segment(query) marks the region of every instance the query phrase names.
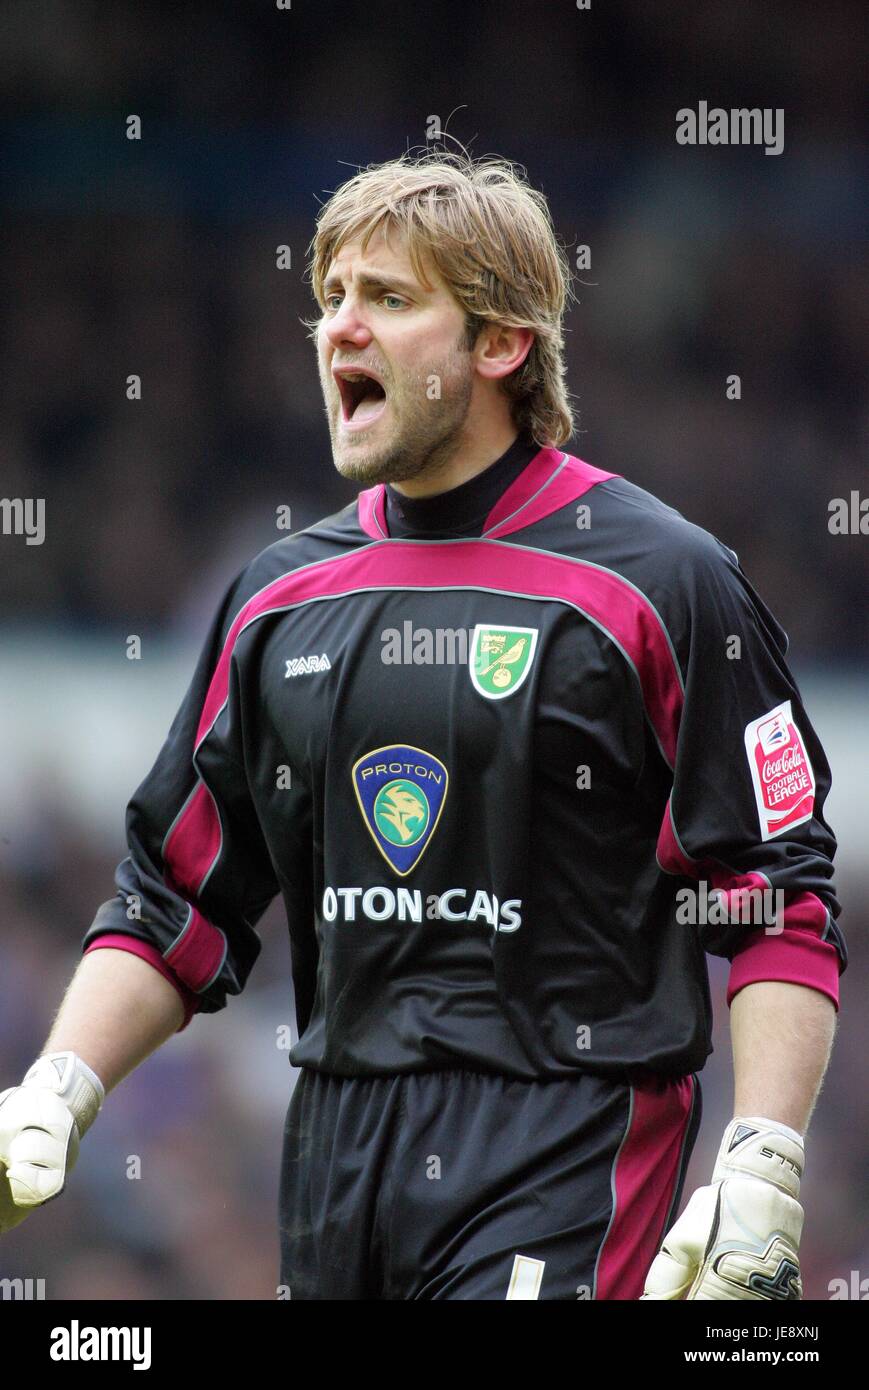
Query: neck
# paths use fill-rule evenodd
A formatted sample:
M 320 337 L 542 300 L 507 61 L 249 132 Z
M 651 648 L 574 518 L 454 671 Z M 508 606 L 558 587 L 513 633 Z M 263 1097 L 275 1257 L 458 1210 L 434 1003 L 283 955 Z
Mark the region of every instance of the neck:
M 413 479 L 391 484 L 395 491 L 408 498 L 419 499 L 435 496 L 460 486 L 486 470 L 508 450 L 517 437 L 517 429 L 509 419 L 495 429 L 488 430 L 483 437 L 460 441 L 450 458 L 437 465 L 433 470 Z

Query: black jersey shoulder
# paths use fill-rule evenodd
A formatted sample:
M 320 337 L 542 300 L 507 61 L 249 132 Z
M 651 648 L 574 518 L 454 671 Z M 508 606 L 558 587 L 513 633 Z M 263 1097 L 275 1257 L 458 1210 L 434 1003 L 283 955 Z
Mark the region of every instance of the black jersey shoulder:
M 741 567 L 736 551 L 647 490 L 619 475 L 600 481 L 575 500 L 506 539 L 516 544 L 530 546 L 613 571 L 639 592 L 656 609 L 674 641 L 687 636 L 698 618 L 713 611 L 747 617 L 759 624 L 783 656 L 787 652 L 788 636 L 754 589 Z
M 616 560 L 623 558 L 635 564 L 636 557 L 646 555 L 654 559 L 659 570 L 694 556 L 699 560 L 722 550 L 735 565 L 739 562 L 736 553 L 703 528 L 691 522 L 680 512 L 650 492 L 621 476 L 613 476 L 596 483 L 575 499 L 515 534 L 516 539 L 558 553 L 583 558 L 590 551 L 606 546 Z

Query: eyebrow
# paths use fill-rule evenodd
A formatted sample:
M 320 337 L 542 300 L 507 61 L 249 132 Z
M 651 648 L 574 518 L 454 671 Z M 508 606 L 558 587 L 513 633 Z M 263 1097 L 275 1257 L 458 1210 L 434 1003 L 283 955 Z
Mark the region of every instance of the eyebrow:
M 374 273 L 362 273 L 356 277 L 356 282 L 362 289 L 395 289 L 411 296 L 419 293 L 425 289 L 418 282 L 405 279 L 397 275 L 388 274 L 384 271 Z M 343 283 L 340 277 L 333 273 L 325 281 L 323 285 L 324 294 L 330 293 L 336 287 L 343 287 Z

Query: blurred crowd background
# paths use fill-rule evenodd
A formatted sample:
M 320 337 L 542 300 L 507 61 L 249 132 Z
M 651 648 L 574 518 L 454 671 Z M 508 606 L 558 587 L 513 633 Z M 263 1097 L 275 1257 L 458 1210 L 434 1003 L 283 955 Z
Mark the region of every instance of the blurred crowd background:
M 816 725 L 843 751 L 832 772 L 851 795 L 840 838 L 865 837 L 865 697 L 869 691 L 869 536 L 830 534 L 829 501 L 869 493 L 867 163 L 862 114 L 865 12 L 857 0 L 824 5 L 621 0 L 580 11 L 571 0 L 426 5 L 295 0 L 288 11 L 269 4 L 6 1 L 0 67 L 3 254 L 0 258 L 0 496 L 45 498 L 45 544 L 0 537 L 0 863 L 0 1086 L 14 1084 L 42 1046 L 54 1008 L 123 849 L 123 804 L 160 744 L 141 703 L 171 717 L 218 594 L 244 561 L 277 538 L 275 509 L 290 505 L 295 530 L 344 505 L 354 492 L 333 470 L 312 348 L 300 321 L 313 311 L 303 265 L 318 205 L 356 167 L 425 143 L 432 116 L 477 154 L 498 153 L 519 162 L 548 197 L 565 248 L 591 247 L 568 319 L 568 368 L 578 416 L 571 451 L 646 487 L 736 549 L 745 571 L 789 633 L 792 670 L 818 694 Z M 200 1019 L 112 1093 L 62 1201 L 35 1215 L 0 1246 L 0 1277 L 45 1278 L 47 1298 L 272 1298 L 277 1276 L 277 1185 L 283 1117 L 293 1078 L 278 1031 L 293 1018 L 283 914 L 273 906 L 263 924 L 264 951 L 245 994 L 220 1015 Z M 804 1273 L 808 1298 L 827 1298 L 829 1280 L 869 1269 L 865 986 L 869 867 L 852 851 L 840 889 L 853 962 L 844 982 L 841 1036 L 810 1140 Z M 677 146 L 676 111 L 699 103 L 783 109 L 785 149 Z M 717 1051 L 702 1076 L 707 1112 L 686 1190 L 705 1181 L 730 1107 L 725 962 L 711 962 Z M 32 688 L 48 711 L 28 773 L 9 775 Z M 97 771 L 69 761 L 88 709 L 98 711 L 104 755 Z M 158 655 L 130 670 L 123 644 L 129 633 Z M 142 376 L 142 401 L 126 399 L 128 374 Z M 138 706 L 126 724 L 122 699 L 135 681 Z M 126 139 L 128 116 L 141 117 L 141 140 Z M 741 376 L 741 400 L 727 399 L 726 379 Z M 142 1178 L 127 1177 L 129 1155 L 142 1157 Z M 291 248 L 291 269 L 276 268 L 279 245 Z

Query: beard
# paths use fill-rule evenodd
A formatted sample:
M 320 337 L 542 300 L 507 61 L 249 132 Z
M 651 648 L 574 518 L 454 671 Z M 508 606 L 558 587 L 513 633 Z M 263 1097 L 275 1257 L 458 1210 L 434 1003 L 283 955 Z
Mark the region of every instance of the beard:
M 336 413 L 331 403 L 335 383 L 320 370 L 335 466 L 343 477 L 362 484 L 399 483 L 426 475 L 434 477 L 454 456 L 460 443 L 470 407 L 474 381 L 470 351 L 464 346 L 464 336 L 440 363 L 432 363 L 403 377 L 402 382 L 386 381 L 388 421 L 373 423 L 372 432 L 379 427 L 383 436 L 376 442 L 365 437 L 371 432 L 362 430 L 355 436 L 340 431 L 340 402 Z M 429 399 L 430 379 L 436 375 L 440 384 L 439 399 Z

